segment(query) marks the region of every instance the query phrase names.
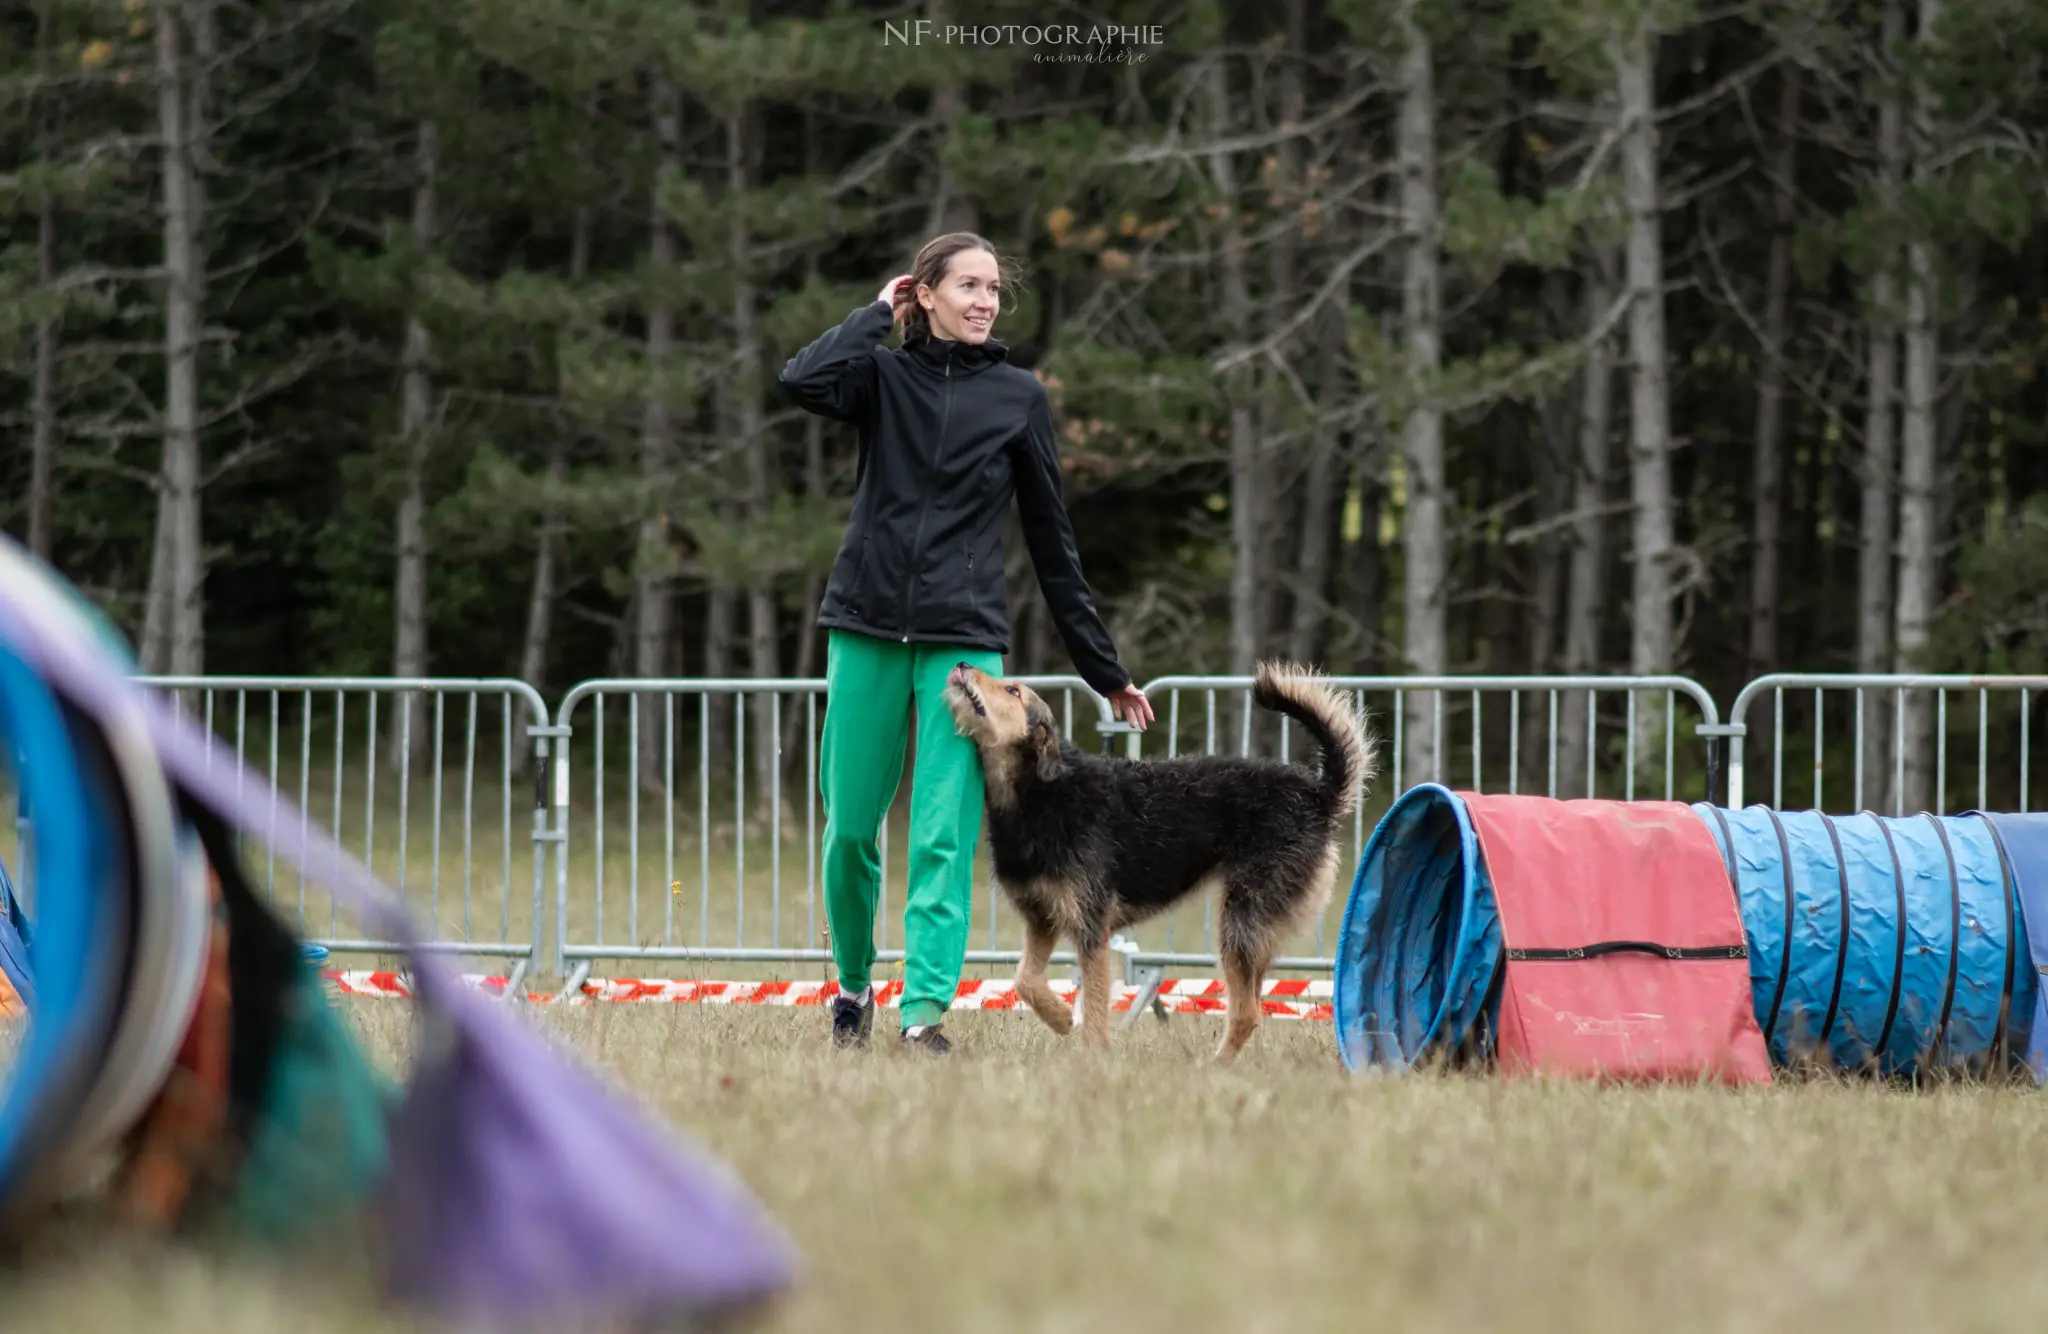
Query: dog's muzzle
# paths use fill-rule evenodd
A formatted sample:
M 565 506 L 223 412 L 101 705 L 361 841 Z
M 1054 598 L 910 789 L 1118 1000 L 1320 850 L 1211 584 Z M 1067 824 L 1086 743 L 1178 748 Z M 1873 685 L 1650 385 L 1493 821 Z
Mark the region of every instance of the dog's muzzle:
M 967 664 L 959 663 L 949 673 L 947 680 L 950 687 L 958 692 L 969 703 L 975 714 L 984 718 L 988 716 L 979 695 L 969 683 L 969 668 Z

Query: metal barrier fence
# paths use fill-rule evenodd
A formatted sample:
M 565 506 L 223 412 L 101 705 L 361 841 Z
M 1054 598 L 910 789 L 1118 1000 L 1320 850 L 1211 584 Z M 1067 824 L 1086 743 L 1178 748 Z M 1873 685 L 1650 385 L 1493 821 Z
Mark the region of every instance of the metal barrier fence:
M 1821 810 L 1846 789 L 1850 812 L 1889 805 L 1896 816 L 1915 808 L 1951 814 L 1950 742 L 1956 730 L 1950 696 L 1974 697 L 1974 706 L 1958 710 L 1975 746 L 1976 808 L 2029 810 L 2031 721 L 2035 694 L 2048 692 L 2048 676 L 1868 675 L 1778 673 L 1758 678 L 1741 689 L 1730 711 L 1729 806 L 1740 807 L 1745 797 L 1747 720 L 1751 709 L 1768 695 L 1772 703 L 1769 806 L 1782 807 L 1786 800 L 1786 757 L 1804 732 L 1811 786 L 1808 808 Z M 1994 712 L 2009 719 L 1993 726 Z M 1829 699 L 1850 696 L 1830 709 Z M 1845 718 L 1846 730 L 1828 719 Z
M 552 936 L 555 973 L 577 976 L 598 959 L 825 966 L 830 957 L 821 897 L 818 767 L 823 680 L 595 680 L 574 687 L 550 720 L 540 693 L 520 680 L 256 677 L 151 677 L 398 888 L 448 952 L 509 958 L 522 978 Z M 1981 808 L 2031 808 L 2031 714 L 2048 676 L 1870 676 L 1786 673 L 1761 677 L 1741 689 L 1725 724 L 1706 689 L 1684 677 L 1339 677 L 1381 741 L 1380 778 L 1348 833 L 1352 865 L 1387 801 L 1416 782 L 1570 796 L 1718 798 L 1719 742 L 1728 740 L 1726 804 L 1742 805 L 1756 765 L 1769 764 L 1769 804 L 1947 810 L 1969 794 Z M 1107 704 L 1072 676 L 1025 678 L 1060 711 L 1068 738 L 1083 746 L 1120 745 L 1131 755 L 1295 754 L 1295 727 L 1249 705 L 1250 677 L 1167 676 L 1146 684 L 1159 720 L 1142 736 L 1110 720 Z M 1211 902 L 1143 927 L 1122 945 L 1133 965 L 1213 968 Z M 304 934 L 338 952 L 391 953 L 393 944 L 346 931 L 337 911 L 308 912 L 304 884 L 281 883 L 273 853 L 261 864 L 264 887 Z M 911 784 L 909 765 L 882 834 L 883 894 L 876 927 L 880 962 L 896 963 L 907 858 L 899 852 Z M 983 840 L 969 963 L 1007 966 L 1016 960 L 1022 932 L 988 873 Z M 31 811 L 17 809 L 10 860 L 26 902 L 34 903 Z M 1319 925 L 1313 953 L 1278 961 L 1286 969 L 1327 969 L 1326 933 Z M 1751 745 L 1751 713 L 1769 700 L 1769 755 Z M 546 912 L 546 845 L 554 844 L 554 912 Z M 1950 761 L 1974 748 L 1974 782 Z
M 593 959 L 824 964 L 832 957 L 821 929 L 819 758 L 824 680 L 808 679 L 625 679 L 586 681 L 570 690 L 557 711 L 555 732 L 563 741 L 555 757 L 557 968 L 579 986 Z M 1110 718 L 1107 704 L 1075 676 L 1022 677 L 1061 710 L 1065 735 L 1073 738 L 1077 715 L 1090 712 L 1096 725 Z M 877 920 L 878 962 L 900 962 L 901 949 L 892 949 L 890 819 L 881 830 L 882 881 Z M 1015 954 L 995 950 L 1000 895 L 989 878 L 986 901 L 989 949 L 969 952 L 970 963 L 1010 961 Z M 571 740 L 589 757 L 586 803 L 578 803 Z M 658 864 L 660 911 L 643 919 L 651 874 Z M 607 749 L 624 745 L 624 783 L 607 764 Z M 679 780 L 677 758 L 694 754 L 696 777 Z M 694 860 L 697 872 L 693 895 L 676 872 Z M 910 765 L 906 763 L 894 810 L 910 792 Z M 624 807 L 624 829 L 611 828 L 618 808 Z
M 821 680 L 623 680 L 579 684 L 563 701 L 555 721 L 564 744 L 555 756 L 557 965 L 575 987 L 596 959 L 824 966 L 831 960 L 820 905 L 818 742 L 824 684 Z M 1667 797 L 1693 780 L 1710 790 L 1720 721 L 1712 696 L 1689 678 L 1559 677 L 1331 677 L 1364 708 L 1378 695 L 1392 697 L 1391 784 L 1378 784 L 1376 803 L 1424 778 L 1557 794 L 1567 777 L 1589 794 L 1634 797 L 1647 770 Z M 1249 707 L 1250 677 L 1166 677 L 1145 685 L 1159 719 L 1143 736 L 1110 720 L 1106 703 L 1073 677 L 1024 678 L 1060 710 L 1068 739 L 1089 745 L 1074 729 L 1091 704 L 1105 745 L 1122 733 L 1127 753 L 1290 753 L 1295 739 L 1287 722 Z M 1210 902 L 1135 932 L 1123 947 L 1131 966 L 1214 967 Z M 988 872 L 985 842 L 977 862 L 977 907 L 969 965 L 1013 965 L 1021 950 L 1023 930 Z M 890 849 L 910 785 L 905 780 L 881 832 L 883 886 L 876 927 L 879 961 L 899 961 Z M 1409 712 L 1428 720 L 1430 772 L 1410 775 L 1402 758 Z M 1315 954 L 1276 960 L 1286 970 L 1328 970 L 1324 929 L 1319 923 Z M 1681 711 L 1698 714 L 1687 735 L 1706 738 L 1707 751 L 1678 747 Z M 1354 861 L 1369 827 L 1363 808 L 1350 831 Z M 1178 949 L 1182 933 L 1200 930 L 1200 953 Z M 570 741 L 587 760 L 572 763 Z
M 545 782 L 552 735 L 544 700 L 532 686 L 513 679 L 198 677 L 153 676 L 141 680 L 171 694 L 251 767 L 264 773 L 310 817 L 328 820 L 328 832 L 392 885 L 430 928 L 437 948 L 451 953 L 512 960 L 515 978 L 524 980 L 536 952 L 544 920 L 543 846 L 558 838 L 548 819 Z M 274 850 L 264 850 L 263 889 L 305 937 L 337 953 L 394 953 L 397 945 L 369 937 L 358 919 L 353 935 L 337 906 L 309 915 L 303 874 L 281 892 Z M 530 889 L 530 911 L 523 926 L 515 922 L 515 885 Z M 495 835 L 497 858 L 476 837 Z M 348 744 L 352 722 L 361 729 L 357 747 Z

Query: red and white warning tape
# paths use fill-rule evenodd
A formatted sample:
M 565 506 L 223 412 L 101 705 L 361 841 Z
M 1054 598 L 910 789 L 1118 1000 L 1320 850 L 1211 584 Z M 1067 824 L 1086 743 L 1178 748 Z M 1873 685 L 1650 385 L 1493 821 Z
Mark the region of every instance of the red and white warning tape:
M 838 993 L 837 984 L 814 981 L 721 981 L 590 979 L 569 1003 L 692 1003 L 730 1005 L 819 1006 Z M 1266 1017 L 1330 1020 L 1332 984 L 1327 980 L 1287 979 L 1266 982 L 1261 992 Z M 1224 986 L 1220 979 L 1182 979 L 1162 982 L 1159 1000 L 1172 1013 L 1222 1013 L 1226 1008 Z M 411 994 L 402 976 L 394 972 L 336 971 L 325 975 L 343 994 L 404 999 Z M 1002 1010 L 1022 1007 L 1011 980 L 963 981 L 950 1008 L 954 1010 Z M 507 978 L 469 974 L 462 979 L 467 985 L 492 994 L 503 994 Z M 903 984 L 893 980 L 877 986 L 877 1004 L 892 1009 L 899 1003 Z M 1138 986 L 1117 985 L 1112 1010 L 1126 1013 L 1140 992 Z M 1052 990 L 1071 1000 L 1077 987 L 1071 980 L 1050 980 Z M 528 1000 L 542 1004 L 556 999 L 547 993 L 529 992 Z

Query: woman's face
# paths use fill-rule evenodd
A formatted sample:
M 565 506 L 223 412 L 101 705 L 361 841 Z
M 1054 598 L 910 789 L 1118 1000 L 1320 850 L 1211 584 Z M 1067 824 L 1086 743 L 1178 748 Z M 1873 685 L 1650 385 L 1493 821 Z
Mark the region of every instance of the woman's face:
M 946 272 L 936 285 L 919 285 L 916 298 L 927 313 L 934 337 L 973 344 L 983 343 L 990 335 L 1000 304 L 1000 276 L 996 258 L 987 251 L 976 248 L 956 253 L 950 258 Z

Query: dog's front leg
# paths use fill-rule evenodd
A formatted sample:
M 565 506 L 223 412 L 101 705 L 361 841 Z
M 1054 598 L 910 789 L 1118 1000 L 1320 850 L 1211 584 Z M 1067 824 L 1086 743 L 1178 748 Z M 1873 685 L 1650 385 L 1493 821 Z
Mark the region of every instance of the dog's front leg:
M 1092 1048 L 1106 1049 L 1109 1042 L 1109 1021 L 1111 1006 L 1111 971 L 1112 953 L 1103 941 L 1098 940 L 1080 946 L 1078 951 L 1082 977 L 1082 1029 L 1084 1041 Z
M 1047 978 L 1047 968 L 1057 942 L 1057 934 L 1036 924 L 1027 922 L 1025 948 L 1015 976 L 1015 990 L 1045 1024 L 1062 1037 L 1071 1032 L 1073 1025 L 1072 1010 L 1050 987 Z

